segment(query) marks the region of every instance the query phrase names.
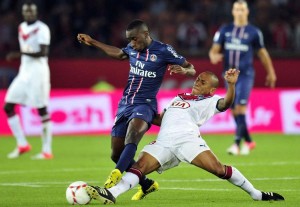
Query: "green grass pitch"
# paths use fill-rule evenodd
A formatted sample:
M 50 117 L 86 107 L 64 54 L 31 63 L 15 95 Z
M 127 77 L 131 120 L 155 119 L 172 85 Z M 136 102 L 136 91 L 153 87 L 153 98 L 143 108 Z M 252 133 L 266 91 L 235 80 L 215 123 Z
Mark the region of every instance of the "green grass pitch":
M 187 164 L 183 164 L 160 175 L 155 172 L 148 176 L 160 182 L 160 190 L 149 195 L 142 201 L 131 201 L 131 196 L 137 191 L 134 189 L 118 197 L 116 206 L 161 207 L 192 207 L 196 206 L 211 207 L 251 207 L 255 206 L 262 207 L 268 206 L 285 207 L 295 207 L 300 206 L 300 135 L 254 134 L 254 138 L 257 143 L 257 148 L 248 156 L 231 156 L 226 154 L 226 149 L 232 142 L 232 135 L 203 135 L 208 144 L 223 164 L 234 165 L 260 190 L 277 192 L 283 195 L 287 201 L 281 202 L 262 202 L 254 201 L 242 190 L 202 170 Z M 5 157 L 15 146 L 15 140 L 5 137 L 0 139 L 0 207 L 14 207 L 18 206 L 27 207 L 70 206 L 65 199 L 65 192 L 68 185 L 72 182 L 82 180 L 94 185 L 103 185 L 106 178 L 114 166 L 110 158 L 110 136 L 88 136 L 58 136 L 54 138 L 53 145 L 55 158 L 51 160 L 31 160 L 30 156 L 39 152 L 41 140 L 37 138 L 30 138 L 29 142 L 34 146 L 32 151 L 15 160 L 9 160 Z M 148 135 L 143 138 L 138 150 L 151 141 L 156 137 Z M 96 206 L 103 205 L 93 200 L 88 206 Z

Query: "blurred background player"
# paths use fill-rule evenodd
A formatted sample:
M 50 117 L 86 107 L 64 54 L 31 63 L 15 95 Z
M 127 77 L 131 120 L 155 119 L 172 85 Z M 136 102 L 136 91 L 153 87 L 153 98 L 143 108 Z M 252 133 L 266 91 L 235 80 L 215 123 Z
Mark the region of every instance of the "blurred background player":
M 104 203 L 115 203 L 116 197 L 137 185 L 140 177 L 156 170 L 160 172 L 170 169 L 179 165 L 180 162 L 186 162 L 194 165 L 230 182 L 244 190 L 251 196 L 253 200 L 285 200 L 282 196 L 276 193 L 270 192 L 262 192 L 258 190 L 234 167 L 221 164 L 199 133 L 199 128 L 213 116 L 228 109 L 234 101 L 235 91 L 235 83 L 237 82 L 239 71 L 235 69 L 230 69 L 225 72 L 224 78 L 228 85 L 224 99 L 214 94 L 219 84 L 219 81 L 216 75 L 208 71 L 202 73 L 196 78 L 191 94 L 178 94 L 160 116 L 156 118 L 155 123 L 161 126 L 156 142 L 154 142 L 144 147 L 138 160 L 123 177 L 119 184 L 109 189 L 104 189 L 94 186 L 87 186 L 86 189 L 88 193 L 92 198 Z
M 249 151 L 255 148 L 256 143 L 252 139 L 248 131 L 246 120 L 247 103 L 254 83 L 255 72 L 253 66 L 253 53 L 257 51 L 257 54 L 263 65 L 267 73 L 265 84 L 271 88 L 275 88 L 276 76 L 271 59 L 264 45 L 263 37 L 261 31 L 256 27 L 248 23 L 249 8 L 246 1 L 242 0 L 235 1 L 232 9 L 233 23 L 222 27 L 216 33 L 214 37 L 214 42 L 209 52 L 210 60 L 212 64 L 216 64 L 224 59 L 224 72 L 229 68 L 235 68 L 240 70 L 240 75 L 236 87 L 236 95 L 235 100 L 232 106 L 232 112 L 236 125 L 235 139 L 234 143 L 227 151 L 228 153 L 233 155 L 244 154 L 244 155 L 249 154 Z M 240 150 L 240 145 L 243 138 L 245 139 L 245 142 Z
M 17 142 L 17 146 L 15 150 L 8 154 L 8 158 L 17 158 L 21 155 L 31 150 L 31 147 L 27 141 L 21 126 L 20 118 L 15 111 L 15 105 L 19 104 L 37 108 L 39 114 L 41 118 L 42 126 L 42 152 L 32 157 L 34 159 L 49 159 L 53 158 L 52 149 L 51 150 L 52 139 L 50 118 L 47 109 L 49 99 L 50 87 L 50 75 L 48 63 L 48 58 L 50 39 L 50 31 L 47 25 L 37 19 L 37 6 L 32 3 L 25 3 L 22 7 L 22 13 L 24 20 L 19 26 L 18 31 L 18 35 L 20 48 L 20 52 L 11 52 L 6 57 L 8 61 L 21 57 L 21 63 L 17 77 L 13 81 L 8 90 L 5 99 L 4 109 L 8 119 L 8 124 Z
M 185 58 L 177 54 L 175 50 L 169 45 L 156 41 L 151 38 L 147 25 L 141 20 L 134 20 L 127 26 L 126 33 L 126 37 L 129 43 L 126 47 L 122 49 L 99 42 L 93 39 L 89 35 L 83 34 L 78 34 L 78 40 L 86 45 L 93 46 L 103 51 L 109 56 L 119 60 L 129 59 L 130 65 L 130 70 L 127 85 L 124 90 L 122 99 L 119 103 L 118 110 L 113 128 L 111 134 L 111 144 L 112 152 L 111 159 L 116 163 L 116 167 L 111 173 L 104 185 L 107 188 L 111 187 L 118 183 L 121 178 L 123 172 L 129 169 L 134 162 L 134 158 L 138 144 L 143 136 L 150 127 L 153 119 L 157 113 L 157 102 L 156 97 L 166 71 L 169 65 L 170 74 L 175 73 L 183 74 L 189 76 L 193 76 L 195 72 L 193 65 L 187 62 Z M 148 193 L 157 190 L 158 184 L 152 180 L 143 178 L 140 182 L 142 188 L 133 196 L 132 200 L 140 200 Z

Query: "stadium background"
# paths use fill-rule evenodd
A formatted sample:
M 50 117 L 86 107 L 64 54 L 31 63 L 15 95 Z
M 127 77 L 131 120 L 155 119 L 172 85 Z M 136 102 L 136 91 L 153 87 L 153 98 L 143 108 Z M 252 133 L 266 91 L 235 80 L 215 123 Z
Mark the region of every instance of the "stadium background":
M 100 135 L 99 129 L 105 127 L 108 134 L 111 126 L 105 122 L 111 122 L 117 101 L 121 94 L 120 88 L 124 86 L 128 73 L 128 62 L 120 62 L 107 58 L 97 50 L 78 44 L 76 38 L 77 32 L 85 32 L 100 40 L 120 47 L 124 46 L 124 30 L 128 22 L 135 18 L 145 19 L 149 24 L 154 38 L 174 45 L 179 52 L 187 56 L 196 67 L 198 72 L 209 69 L 220 75 L 221 65 L 213 66 L 209 63 L 207 53 L 211 43 L 213 33 L 221 23 L 231 21 L 230 12 L 232 1 L 228 0 L 112 0 L 36 0 L 40 9 L 40 18 L 50 26 L 52 33 L 52 40 L 50 58 L 52 90 L 51 105 L 56 110 L 51 113 L 56 130 L 83 129 L 75 136 L 68 131 L 61 135 L 56 134 L 53 143 L 54 159 L 45 161 L 30 160 L 31 156 L 40 150 L 40 136 L 30 136 L 29 141 L 33 148 L 32 152 L 26 154 L 15 160 L 10 160 L 5 157 L 15 146 L 15 141 L 9 133 L 2 133 L 7 121 L 2 109 L 5 91 L 18 69 L 19 62 L 7 63 L 4 56 L 11 50 L 18 49 L 17 26 L 22 20 L 20 13 L 23 0 L 0 0 L 0 143 L 0 207 L 39 207 L 68 206 L 65 197 L 65 191 L 68 185 L 77 180 L 83 180 L 91 184 L 102 186 L 107 176 L 115 166 L 110 159 L 110 135 Z M 278 192 L 285 196 L 286 202 L 254 202 L 246 193 L 208 173 L 186 164 L 182 164 L 177 168 L 161 174 L 153 173 L 149 176 L 159 182 L 161 190 L 136 204 L 129 199 L 137 191 L 135 189 L 119 197 L 117 205 L 121 206 L 158 207 L 191 207 L 197 206 L 214 207 L 257 207 L 294 207 L 300 204 L 300 164 L 299 160 L 300 108 L 299 54 L 300 30 L 300 0 L 248 0 L 251 11 L 250 21 L 260 27 L 264 33 L 266 45 L 273 58 L 278 77 L 277 90 L 269 90 L 264 87 L 264 70 L 259 62 L 255 61 L 256 71 L 255 94 L 251 99 L 249 118 L 251 132 L 258 132 L 268 124 L 268 133 L 252 133 L 258 147 L 248 156 L 229 156 L 225 150 L 232 142 L 232 131 L 228 134 L 204 134 L 205 139 L 222 163 L 236 166 L 258 189 Z M 170 90 L 163 90 L 159 93 L 162 98 L 161 105 L 180 90 L 191 84 L 187 79 L 182 79 L 166 74 L 165 89 L 174 88 Z M 27 130 L 40 130 L 38 116 L 30 109 L 21 107 L 22 120 Z M 215 132 L 220 126 L 230 128 L 234 126 L 229 112 L 224 114 L 209 125 Z M 101 79 L 111 83 L 116 89 L 110 92 L 95 92 L 90 88 Z M 197 41 L 190 44 L 183 40 L 190 40 L 190 36 L 182 38 L 177 36 L 181 24 L 189 26 L 193 32 L 189 33 Z M 282 126 L 277 121 L 282 119 L 283 114 L 287 118 L 280 123 L 292 123 L 295 135 L 283 134 Z M 155 135 L 146 134 L 139 145 L 138 152 L 145 145 L 155 139 Z M 89 206 L 95 206 L 100 204 L 93 200 Z
M 137 0 L 129 0 L 123 1 L 109 0 L 36 0 L 39 10 L 39 18 L 49 25 L 52 34 L 49 63 L 51 68 L 52 99 L 56 101 L 52 105 L 69 101 L 63 98 L 71 96 L 76 100 L 83 100 L 79 97 L 92 93 L 90 89 L 96 85 L 97 95 L 104 97 L 119 97 L 128 77 L 128 61 L 116 61 L 106 57 L 102 52 L 93 48 L 81 45 L 77 41 L 75 36 L 79 33 L 86 33 L 99 40 L 123 48 L 127 43 L 124 37 L 127 24 L 134 18 L 144 19 L 148 24 L 153 38 L 173 45 L 179 53 L 185 56 L 195 65 L 197 72 L 205 70 L 211 70 L 217 74 L 221 80 L 222 64 L 212 66 L 208 59 L 208 51 L 212 41 L 213 35 L 220 25 L 232 21 L 231 14 L 232 1 L 228 0 L 190 0 L 184 1 L 176 0 L 172 1 L 162 0 L 147 1 Z M 258 0 L 248 2 L 250 10 L 250 22 L 259 27 L 263 33 L 266 46 L 271 55 L 278 76 L 277 89 L 270 91 L 264 90 L 265 72 L 260 62 L 256 59 L 255 64 L 256 71 L 255 88 L 251 99 L 252 103 L 249 112 L 251 131 L 256 131 L 300 133 L 300 84 L 298 72 L 300 65 L 300 2 L 295 0 Z M 18 50 L 17 31 L 18 24 L 22 21 L 21 10 L 22 0 L 15 1 L 3 0 L 0 3 L 0 71 L 1 105 L 3 105 L 3 97 L 9 84 L 18 71 L 19 61 L 9 63 L 5 61 L 5 55 L 12 50 Z M 65 128 L 70 125 L 78 129 L 79 120 L 94 120 L 88 104 L 82 102 L 71 111 L 60 108 L 54 111 L 65 111 L 58 116 L 55 112 L 54 128 Z M 161 91 L 171 91 L 161 98 L 167 99 L 179 91 L 186 90 L 191 86 L 194 80 L 179 76 L 166 74 Z M 95 130 L 87 130 L 80 132 L 109 132 L 116 106 L 116 100 L 109 98 L 112 107 L 109 117 L 103 115 L 102 110 L 100 120 L 109 120 L 110 124 L 98 121 L 86 122 L 80 127 L 88 129 L 94 124 Z M 38 123 L 35 130 L 31 128 L 37 121 L 36 113 L 29 109 L 20 109 L 23 123 L 31 129 L 25 129 L 28 134 L 37 134 Z M 252 123 L 266 112 L 273 117 L 262 123 L 258 130 Z M 0 115 L 1 119 L 0 134 L 5 134 L 9 133 L 2 109 Z M 221 119 L 223 124 L 231 126 L 229 131 L 233 130 L 233 123 L 228 114 Z M 102 92 L 104 83 L 109 83 L 111 87 L 104 86 L 104 90 L 114 88 L 113 92 Z M 91 108 L 105 110 L 104 104 L 100 107 L 102 101 Z M 106 127 L 104 131 L 96 130 L 104 126 Z M 69 132 L 58 130 L 57 134 Z M 63 124 L 63 120 L 74 120 Z M 99 98 L 94 97 L 96 104 Z M 284 108 L 282 103 L 287 101 Z M 286 123 L 290 129 L 286 130 Z M 165 99 L 160 103 L 166 103 Z M 62 98 L 57 101 L 56 97 Z

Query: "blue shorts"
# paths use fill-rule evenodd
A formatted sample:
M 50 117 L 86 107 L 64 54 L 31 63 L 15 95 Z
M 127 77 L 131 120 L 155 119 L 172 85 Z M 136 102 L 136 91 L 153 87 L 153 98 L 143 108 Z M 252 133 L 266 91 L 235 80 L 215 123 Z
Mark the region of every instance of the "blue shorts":
M 143 104 L 125 105 L 119 104 L 118 109 L 113 128 L 112 129 L 111 136 L 116 137 L 124 137 L 126 136 L 128 124 L 131 119 L 135 118 L 139 118 L 143 120 L 149 125 L 148 130 L 151 126 L 152 121 L 156 114 L 156 112 L 151 105 L 147 104 Z
M 231 107 L 232 108 L 233 108 L 237 105 L 247 105 L 249 100 L 250 94 L 253 87 L 255 74 L 240 74 L 237 81 L 236 86 L 235 97 L 234 102 Z M 226 87 L 227 89 L 227 85 L 226 83 Z

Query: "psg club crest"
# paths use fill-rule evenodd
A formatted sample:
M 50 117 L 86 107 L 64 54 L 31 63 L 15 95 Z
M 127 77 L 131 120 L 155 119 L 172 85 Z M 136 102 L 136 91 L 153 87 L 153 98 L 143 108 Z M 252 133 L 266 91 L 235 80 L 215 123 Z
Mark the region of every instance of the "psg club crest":
M 155 54 L 151 54 L 153 55 L 150 55 L 150 59 L 153 63 L 154 62 L 157 60 L 157 56 Z

